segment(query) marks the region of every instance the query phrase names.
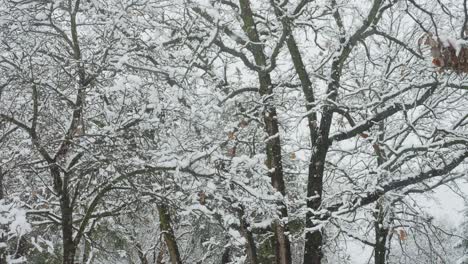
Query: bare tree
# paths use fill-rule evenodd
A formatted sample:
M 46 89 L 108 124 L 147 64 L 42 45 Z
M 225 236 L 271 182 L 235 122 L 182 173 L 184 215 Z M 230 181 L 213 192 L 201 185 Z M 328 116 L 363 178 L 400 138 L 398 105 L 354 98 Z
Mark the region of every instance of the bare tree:
M 0 174 L 9 176 L 2 183 L 4 193 L 13 193 L 27 209 L 35 231 L 46 235 L 61 247 L 63 264 L 91 261 L 138 261 L 142 263 L 294 263 L 315 264 L 331 262 L 334 257 L 344 260 L 346 256 L 335 256 L 347 240 L 354 240 L 374 249 L 374 263 L 391 263 L 396 238 L 415 236 L 414 241 L 441 252 L 443 243 L 430 246 L 437 225 L 414 217 L 421 211 L 409 203 L 415 194 L 425 193 L 443 185 L 454 185 L 465 176 L 468 153 L 465 63 L 467 7 L 441 0 L 418 3 L 414 1 L 373 0 L 369 2 L 288 0 L 159 1 L 4 1 L 0 2 L 0 167 Z M 419 236 L 429 227 L 431 235 Z M 436 258 L 446 261 L 443 254 Z

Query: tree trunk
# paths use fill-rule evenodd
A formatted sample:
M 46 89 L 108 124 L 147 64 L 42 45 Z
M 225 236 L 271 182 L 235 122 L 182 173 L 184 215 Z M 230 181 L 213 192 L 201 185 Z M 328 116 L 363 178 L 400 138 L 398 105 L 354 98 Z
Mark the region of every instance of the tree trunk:
M 307 191 L 307 207 L 315 211 L 319 209 L 322 199 L 321 200 L 323 189 L 323 176 L 324 166 L 323 168 L 326 152 L 318 152 L 312 153 L 311 162 L 310 160 Z M 313 230 L 307 231 L 304 252 L 304 264 L 320 264 L 322 257 L 322 235 L 321 230 L 314 230 L 317 228 L 317 224 L 312 220 L 316 217 L 310 210 L 306 215 L 306 228 L 310 228 Z M 320 145 L 312 148 L 320 149 Z
M 230 258 L 230 247 L 226 247 L 224 250 L 221 260 L 221 264 L 226 264 L 230 262 L 231 261 Z
M 83 244 L 83 251 L 82 260 L 82 264 L 86 264 L 92 257 L 91 253 L 90 255 L 91 247 L 91 246 L 88 240 L 84 239 Z M 89 237 L 89 234 L 88 235 Z
M 389 230 L 384 225 L 384 213 L 381 201 L 377 201 L 376 206 L 376 211 L 374 214 L 375 220 L 374 224 L 375 232 L 375 236 L 374 259 L 374 264 L 386 264 L 386 243 Z
M 54 189 L 60 199 L 60 204 L 62 223 L 62 232 L 63 254 L 63 264 L 74 264 L 75 255 L 76 251 L 76 245 L 73 238 L 73 208 L 71 204 L 70 195 L 68 188 L 68 176 L 61 177 L 60 169 L 57 164 L 53 163 L 49 163 L 50 168 L 50 172 L 54 182 Z
M 239 211 L 240 230 L 242 234 L 246 240 L 246 249 L 248 258 L 250 262 L 248 263 L 253 264 L 258 264 L 257 251 L 255 243 L 252 232 L 249 230 L 249 226 L 247 222 L 245 220 L 244 212 L 242 208 Z
M 169 210 L 166 204 L 162 203 L 157 205 L 158 210 L 159 214 L 160 224 L 160 228 L 164 235 L 165 240 L 170 257 L 171 264 L 182 264 L 182 262 L 179 251 L 175 236 L 171 224 L 171 220 Z
M 279 133 L 279 126 L 277 118 L 277 111 L 274 105 L 271 97 L 272 93 L 272 84 L 270 74 L 262 70 L 257 70 L 260 85 L 259 94 L 263 97 L 265 108 L 263 112 L 263 117 L 265 125 L 265 131 L 268 135 L 268 139 L 266 143 L 266 151 L 267 157 L 266 164 L 269 170 L 272 186 L 283 195 L 285 195 L 285 187 L 282 164 L 281 153 L 281 145 Z M 256 65 L 262 67 L 267 67 L 267 62 L 259 36 L 253 16 L 249 0 L 239 0 L 241 12 L 241 17 L 244 23 L 243 28 L 251 43 L 248 46 L 255 60 Z M 279 221 L 275 221 L 273 228 L 275 234 L 276 264 L 287 264 L 291 263 L 291 256 L 289 239 L 285 233 L 288 229 Z M 279 211 L 281 220 L 288 217 L 286 205 L 280 204 L 281 209 Z
M 75 245 L 73 241 L 73 232 L 72 213 L 72 209 L 67 207 L 62 207 L 62 219 L 63 253 L 63 264 L 75 264 L 74 260 L 76 251 L 76 249 Z
M 305 98 L 310 140 L 312 147 L 311 159 L 309 165 L 308 186 L 307 191 L 308 200 L 307 204 L 309 208 L 316 210 L 320 207 L 323 185 L 323 173 L 326 154 L 328 147 L 328 142 L 323 142 L 319 139 L 326 139 L 330 127 L 324 127 L 326 132 L 321 138 L 318 138 L 317 117 L 316 113 L 312 108 L 315 101 L 314 94 L 311 81 L 308 74 L 297 44 L 295 40 L 288 16 L 285 16 L 283 11 L 274 0 L 270 0 L 271 3 L 275 10 L 275 14 L 281 21 L 284 30 L 288 35 L 286 42 L 295 70 L 299 78 Z M 317 264 L 321 262 L 321 252 L 322 236 L 320 230 L 309 232 L 306 233 L 306 240 L 304 256 L 304 264 Z M 307 213 L 306 218 L 306 226 L 314 229 L 315 225 L 311 219 L 315 216 L 311 213 Z M 330 114 L 329 123 L 331 123 L 331 113 L 326 113 L 324 115 Z
M 386 243 L 389 230 L 385 226 L 384 219 L 385 221 L 385 212 L 383 206 L 384 200 L 383 196 L 376 202 L 376 206 L 374 214 L 375 221 L 374 222 L 375 236 L 374 259 L 375 264 L 386 264 L 386 254 L 387 252 L 386 247 Z M 377 144 L 374 148 L 377 156 L 377 165 L 379 166 L 384 163 L 385 159 L 385 154 Z M 378 137 L 380 141 L 384 140 L 385 130 L 384 121 L 379 123 L 379 132 L 380 132 Z
M 62 197 L 60 199 L 61 212 L 62 222 L 63 256 L 63 264 L 74 264 L 75 255 L 76 251 L 76 246 L 74 242 L 73 235 L 73 210 L 70 205 L 70 200 L 68 194 L 62 194 Z
M 313 219 L 317 219 L 318 216 L 312 213 L 320 209 L 322 200 L 324 167 L 330 143 L 328 139 L 332 122 L 333 114 L 333 106 L 329 105 L 324 105 L 323 112 L 318 130 L 317 137 L 312 143 L 312 151 L 309 168 L 307 191 L 307 205 L 310 210 L 307 214 L 306 225 L 307 229 L 313 229 L 306 234 L 306 239 L 304 257 L 304 264 L 320 264 L 323 255 L 322 250 L 322 233 Z M 332 82 L 328 86 L 329 101 L 335 101 L 337 96 L 337 86 L 338 88 L 340 78 L 336 70 L 332 70 Z M 332 65 L 332 69 L 337 69 L 337 62 L 335 61 Z

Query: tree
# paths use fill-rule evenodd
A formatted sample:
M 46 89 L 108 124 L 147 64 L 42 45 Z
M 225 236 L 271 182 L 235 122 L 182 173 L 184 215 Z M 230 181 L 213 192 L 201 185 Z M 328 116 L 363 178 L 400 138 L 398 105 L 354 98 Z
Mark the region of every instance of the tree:
M 426 193 L 444 184 L 454 184 L 465 175 L 467 151 L 466 75 L 430 64 L 434 54 L 421 38 L 443 43 L 445 33 L 463 38 L 466 18 L 466 2 L 462 8 L 448 1 L 411 1 L 375 0 L 368 2 L 291 0 L 287 1 L 194 1 L 188 0 L 166 1 L 1 1 L 0 7 L 0 79 L 0 167 L 10 176 L 3 186 L 7 193 L 19 193 L 35 230 L 59 244 L 63 264 L 91 261 L 132 261 L 144 263 L 294 263 L 315 264 L 347 259 L 335 254 L 349 238 L 375 248 L 374 263 L 392 262 L 395 232 L 415 228 L 414 235 L 431 225 L 414 220 L 407 200 L 415 193 Z M 442 59 L 460 58 L 449 54 Z M 135 218 L 142 225 L 131 225 Z M 428 245 L 432 237 L 423 237 Z
M 427 115 L 421 108 L 438 108 L 437 91 L 444 93 L 441 82 L 436 78 L 431 80 L 430 72 L 422 61 L 423 57 L 406 43 L 416 43 L 417 23 L 398 31 L 392 25 L 411 22 L 413 14 L 398 13 L 398 7 L 394 8 L 395 2 L 374 1 L 366 10 L 356 11 L 355 17 L 365 17 L 363 23 L 345 24 L 343 17 L 350 17 L 354 12 L 340 14 L 343 7 L 332 1 L 332 7 L 309 5 L 304 0 L 295 6 L 286 2 L 279 4 L 270 1 L 270 10 L 259 4 L 255 12 L 246 9 L 252 3 L 244 2 L 225 4 L 243 19 L 242 25 L 250 30 L 247 35 L 252 43 L 262 43 L 263 48 L 271 51 L 267 63 L 259 64 L 259 59 L 254 57 L 255 63 L 251 62 L 246 54 L 226 43 L 247 47 L 242 43 L 243 37 L 235 35 L 236 30 L 223 25 L 220 31 L 227 36 L 212 42 L 229 56 L 238 57 L 249 69 L 259 72 L 260 84 L 266 73 L 278 71 L 277 76 L 288 76 L 276 66 L 277 60 L 284 64 L 291 63 L 297 77 L 304 94 L 309 128 L 311 139 L 311 149 L 308 173 L 308 205 L 307 228 L 312 231 L 306 233 L 304 263 L 320 263 L 323 243 L 321 225 L 337 212 L 357 209 L 378 200 L 383 193 L 397 191 L 405 192 L 404 188 L 432 178 L 444 175 L 466 159 L 467 152 L 460 152 L 451 159 L 440 162 L 447 165 L 436 168 L 426 167 L 428 163 L 419 160 L 425 152 L 427 160 L 433 162 L 436 156 L 428 155 L 431 142 L 462 150 L 467 141 L 452 144 L 434 134 L 427 134 L 419 147 L 408 147 L 413 136 L 422 137 L 412 128 L 419 125 L 421 130 L 430 131 L 424 121 Z M 295 25 L 298 31 L 315 33 L 316 45 L 320 48 L 325 36 L 312 25 L 304 23 L 302 27 L 300 23 L 305 19 L 299 16 L 308 13 L 304 10 L 317 14 L 325 21 L 322 27 L 330 28 L 329 21 L 322 17 L 328 17 L 337 24 L 329 30 L 336 33 L 327 38 L 330 52 L 321 62 L 310 63 L 321 67 L 313 70 L 316 79 L 315 90 L 323 91 L 324 97 L 316 103 L 308 81 L 307 70 L 301 67 L 300 54 L 294 48 L 294 31 L 288 26 Z M 347 162 L 346 154 L 328 157 L 328 153 L 340 152 L 341 146 L 357 136 L 361 138 L 353 155 L 369 155 L 365 150 L 368 143 L 378 156 L 380 149 L 384 148 L 390 152 L 387 157 L 380 157 L 383 161 L 373 169 L 360 166 L 351 170 L 334 164 Z M 334 197 L 341 197 L 341 192 L 333 193 L 325 180 L 326 170 L 347 177 L 351 185 L 350 200 L 345 203 L 333 201 Z M 368 131 L 383 120 L 392 125 L 401 124 L 400 131 L 394 131 L 381 140 L 378 133 L 369 137 Z M 276 23 L 264 19 L 271 9 L 276 10 L 276 16 L 281 19 L 273 29 L 265 28 L 262 32 L 263 39 L 255 37 L 253 24 Z M 293 59 L 281 56 L 280 50 L 286 39 Z M 415 94 L 415 99 L 401 104 L 396 102 L 396 98 L 402 98 L 406 95 Z M 419 172 L 406 170 L 413 160 L 421 165 Z M 379 57 L 376 51 L 382 49 L 383 43 L 387 44 L 388 56 Z M 349 124 L 350 129 L 334 128 L 340 119 Z M 368 71 L 383 73 L 381 79 L 372 78 Z M 208 21 L 216 21 L 217 16 L 210 17 L 205 13 L 198 11 Z M 387 89 L 379 90 L 377 84 L 392 83 Z M 404 40 L 400 40 L 406 30 L 414 30 Z M 464 119 L 463 113 L 453 124 L 453 128 Z M 349 179 L 349 174 L 363 169 L 368 172 L 361 172 Z M 330 189 L 327 199 L 322 196 L 324 188 Z M 256 14 L 257 22 L 250 22 L 251 13 Z M 402 68 L 403 54 L 407 54 L 406 66 Z M 408 7 L 421 8 L 409 1 Z M 356 190 L 356 186 L 368 186 L 363 190 Z M 361 90 L 357 87 L 369 87 L 369 94 L 365 89 Z M 409 126 L 399 122 L 408 119 Z M 387 67 L 378 67 L 387 60 Z M 358 103 L 372 108 L 354 106 Z M 272 97 L 283 92 L 272 92 Z M 389 178 L 390 174 L 402 176 Z M 320 120 L 315 121 L 315 116 L 320 116 Z M 320 71 L 329 72 L 321 76 Z M 321 28 L 319 20 L 316 28 Z M 274 89 L 282 89 L 281 84 Z M 281 114 L 290 115 L 290 111 Z

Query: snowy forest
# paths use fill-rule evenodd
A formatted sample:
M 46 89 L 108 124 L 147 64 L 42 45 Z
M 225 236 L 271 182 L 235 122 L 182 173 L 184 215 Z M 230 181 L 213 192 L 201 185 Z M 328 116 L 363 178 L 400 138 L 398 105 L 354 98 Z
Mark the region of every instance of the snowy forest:
M 0 264 L 12 263 L 53 264 L 301 264 L 468 264 L 468 0 L 0 0 Z

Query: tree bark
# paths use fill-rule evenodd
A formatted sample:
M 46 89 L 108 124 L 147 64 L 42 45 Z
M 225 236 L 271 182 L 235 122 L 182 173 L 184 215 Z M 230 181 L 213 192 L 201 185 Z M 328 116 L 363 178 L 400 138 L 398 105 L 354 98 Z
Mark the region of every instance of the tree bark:
M 385 226 L 384 219 L 385 221 L 385 212 L 383 207 L 384 199 L 383 195 L 376 203 L 374 214 L 375 221 L 374 222 L 375 235 L 374 258 L 374 264 L 386 264 L 386 252 L 387 254 L 386 246 L 387 238 L 389 230 Z M 379 166 L 383 164 L 385 160 L 385 155 L 378 145 L 375 149 L 375 153 L 377 156 L 377 165 Z M 385 136 L 385 128 L 384 121 L 379 123 L 379 132 L 380 132 L 378 137 L 380 141 L 384 140 Z
M 255 243 L 252 232 L 249 230 L 249 226 L 245 219 L 244 212 L 241 208 L 239 212 L 240 230 L 242 234 L 246 240 L 247 241 L 246 246 L 247 255 L 250 262 L 250 264 L 258 264 L 257 251 Z
M 71 203 L 70 196 L 68 188 L 68 182 L 67 177 L 61 178 L 60 168 L 54 162 L 53 164 L 49 164 L 50 168 L 50 172 L 54 181 L 54 188 L 60 199 L 60 204 L 62 223 L 62 231 L 63 253 L 63 264 L 74 264 L 75 255 L 76 251 L 76 244 L 74 243 L 73 232 L 73 209 Z
M 224 250 L 221 260 L 221 264 L 226 264 L 230 262 L 231 261 L 230 258 L 230 247 L 226 247 Z
M 263 117 L 265 125 L 265 131 L 268 136 L 266 144 L 267 159 L 266 164 L 269 170 L 272 186 L 283 195 L 285 195 L 285 187 L 282 163 L 281 154 L 281 145 L 279 131 L 279 127 L 276 108 L 273 104 L 271 96 L 273 94 L 273 90 L 270 74 L 263 70 L 257 71 L 260 85 L 259 93 L 263 97 L 265 108 L 263 112 Z M 249 0 L 239 0 L 241 15 L 244 24 L 243 29 L 250 41 L 248 48 L 251 52 L 255 60 L 256 65 L 263 69 L 267 66 L 267 62 L 253 16 Z M 291 263 L 291 256 L 289 239 L 285 233 L 288 228 L 279 221 L 273 222 L 273 228 L 275 236 L 275 252 L 277 264 L 287 264 Z M 288 217 L 286 205 L 280 204 L 279 214 L 281 219 Z
M 309 167 L 308 183 L 307 188 L 307 207 L 315 211 L 319 209 L 322 200 L 323 184 L 323 173 L 324 169 L 323 165 L 325 161 L 326 155 L 328 148 L 325 149 L 321 148 L 321 143 L 317 142 L 313 149 L 318 149 L 312 155 Z M 312 220 L 316 217 L 310 210 L 306 215 L 306 228 L 313 229 L 306 232 L 306 239 L 304 251 L 304 264 L 320 264 L 322 257 L 322 235 L 321 230 L 317 230 L 317 224 Z
M 171 219 L 169 209 L 165 203 L 161 203 L 157 205 L 159 214 L 160 224 L 160 228 L 164 235 L 164 238 L 166 243 L 170 258 L 171 264 L 182 264 L 182 262 L 179 251 L 175 236 L 171 224 Z
M 312 109 L 315 99 L 312 84 L 308 74 L 300 52 L 295 39 L 288 16 L 285 16 L 283 11 L 275 1 L 271 0 L 271 3 L 275 10 L 275 14 L 281 21 L 284 30 L 288 36 L 286 40 L 287 47 L 291 57 L 295 70 L 298 75 L 305 98 L 310 140 L 312 147 L 312 151 L 309 166 L 307 194 L 308 197 L 307 206 L 313 210 L 317 210 L 321 203 L 321 199 L 323 188 L 323 166 L 328 148 L 328 142 L 322 142 L 321 139 L 326 139 L 328 136 L 329 127 L 324 126 L 325 130 L 322 137 L 318 138 L 317 117 L 317 113 Z M 320 230 L 309 232 L 306 233 L 306 242 L 304 256 L 304 264 L 320 263 L 322 254 L 321 252 L 322 236 Z M 306 216 L 306 226 L 314 228 L 315 224 L 312 221 L 313 214 L 309 213 Z M 331 124 L 332 113 L 326 112 L 322 121 L 326 121 Z
M 333 114 L 333 108 L 330 104 L 323 107 L 323 113 L 315 140 L 312 143 L 312 151 L 309 165 L 309 169 L 307 189 L 307 207 L 310 209 L 306 215 L 306 227 L 310 230 L 306 234 L 306 238 L 304 254 L 304 264 L 320 264 L 323 256 L 322 247 L 323 242 L 322 233 L 317 223 L 312 221 L 318 217 L 313 213 L 320 208 L 322 201 L 324 166 L 330 143 L 329 139 L 328 139 L 332 122 Z M 328 86 L 328 99 L 331 101 L 335 101 L 337 97 L 337 89 L 339 85 L 340 76 L 338 71 L 339 63 L 337 60 L 332 63 L 332 80 Z
M 385 216 L 381 200 L 377 201 L 374 215 L 375 219 L 374 226 L 375 232 L 375 236 L 374 259 L 374 264 L 386 264 L 386 243 L 389 229 L 384 226 L 384 216 Z
M 323 189 L 323 184 L 324 166 L 329 148 L 331 144 L 329 137 L 334 111 L 334 106 L 330 104 L 325 104 L 323 108 L 323 112 L 318 129 L 315 140 L 312 141 L 312 153 L 309 168 L 307 191 L 307 205 L 309 210 L 306 216 L 306 228 L 313 230 L 306 233 L 306 237 L 304 257 L 304 264 L 320 264 L 323 256 L 322 248 L 323 240 L 321 231 L 313 220 L 318 218 L 313 212 L 317 211 L 321 206 Z M 364 33 L 374 22 L 383 0 L 374 0 L 371 8 L 366 19 L 363 24 L 348 40 L 343 36 L 340 37 L 340 42 L 342 46 L 339 51 L 339 55 L 334 58 L 331 65 L 331 74 L 326 93 L 327 95 L 327 101 L 333 102 L 337 100 L 340 83 L 341 75 L 344 63 L 348 57 L 356 43 L 364 37 Z M 335 7 L 334 17 L 338 27 L 344 32 L 343 21 L 338 10 L 336 2 L 332 0 L 332 3 Z
M 69 205 L 69 197 L 62 197 L 60 203 L 61 208 L 62 224 L 63 248 L 63 264 L 74 264 L 75 255 L 76 251 L 76 246 L 73 240 L 73 210 Z

